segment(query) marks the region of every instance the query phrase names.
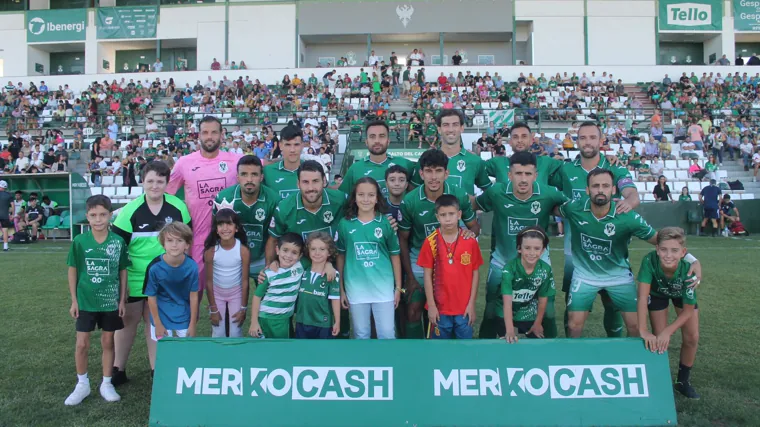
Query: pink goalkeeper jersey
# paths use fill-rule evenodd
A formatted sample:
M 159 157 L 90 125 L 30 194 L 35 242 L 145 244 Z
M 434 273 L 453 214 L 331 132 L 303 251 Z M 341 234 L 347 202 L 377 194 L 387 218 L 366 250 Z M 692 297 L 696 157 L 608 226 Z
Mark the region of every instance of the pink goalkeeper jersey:
M 217 156 L 212 159 L 204 158 L 199 151 L 179 158 L 172 171 L 167 189 L 168 193 L 175 194 L 181 186 L 184 186 L 184 200 L 189 209 L 193 225 L 194 247 L 202 246 L 211 228 L 213 202 L 217 194 L 222 190 L 237 183 L 236 176 L 237 163 L 242 156 L 228 152 L 219 151 Z

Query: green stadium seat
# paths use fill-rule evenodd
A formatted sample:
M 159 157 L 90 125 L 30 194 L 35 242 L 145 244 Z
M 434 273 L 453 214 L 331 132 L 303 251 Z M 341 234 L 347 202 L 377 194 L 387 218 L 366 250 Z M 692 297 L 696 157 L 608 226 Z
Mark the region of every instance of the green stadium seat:
M 70 216 L 70 211 L 68 210 L 64 210 L 60 215 L 61 218 L 65 218 Z
M 56 215 L 51 215 L 53 216 L 49 216 L 46 222 L 41 228 L 43 230 L 49 230 L 59 228 L 62 219 L 61 217 Z
M 71 219 L 70 216 L 66 216 L 68 217 L 61 218 L 61 222 L 59 227 L 57 228 L 69 228 L 71 223 Z

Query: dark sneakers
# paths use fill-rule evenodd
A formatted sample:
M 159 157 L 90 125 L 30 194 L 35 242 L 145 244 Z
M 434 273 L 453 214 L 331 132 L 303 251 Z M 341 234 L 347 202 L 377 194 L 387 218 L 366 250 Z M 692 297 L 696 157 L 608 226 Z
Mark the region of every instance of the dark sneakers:
M 700 399 L 700 396 L 695 390 L 689 382 L 676 382 L 674 385 L 675 390 L 677 391 L 687 398 L 692 399 Z
M 118 370 L 118 368 L 114 367 L 113 370 L 112 375 L 112 379 L 111 383 L 116 387 L 117 387 L 128 382 L 129 380 L 126 375 L 126 373 L 127 372 Z

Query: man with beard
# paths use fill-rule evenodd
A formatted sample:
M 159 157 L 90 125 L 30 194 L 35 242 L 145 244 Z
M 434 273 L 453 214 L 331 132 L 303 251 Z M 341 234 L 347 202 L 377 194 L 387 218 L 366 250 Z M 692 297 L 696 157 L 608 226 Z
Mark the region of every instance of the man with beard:
M 578 129 L 578 136 L 577 143 L 580 150 L 580 156 L 571 162 L 565 163 L 552 178 L 550 184 L 561 190 L 569 199 L 581 202 L 588 200 L 588 194 L 586 188 L 587 176 L 593 171 L 597 169 L 609 170 L 613 177 L 613 183 L 617 189 L 616 194 L 621 194 L 623 198 L 615 200 L 615 210 L 617 214 L 624 214 L 636 208 L 640 203 L 639 194 L 629 172 L 626 168 L 612 165 L 605 156 L 600 155 L 601 141 L 601 131 L 595 122 L 584 122 Z M 623 332 L 623 322 L 619 312 L 615 308 L 612 301 L 606 291 L 602 291 L 601 295 L 605 311 L 604 316 L 604 327 L 609 337 L 621 337 Z M 563 288 L 567 301 L 569 293 L 570 281 L 573 276 L 573 254 L 571 250 L 572 232 L 566 221 L 565 226 L 565 263 L 563 283 Z M 568 323 L 568 314 L 566 310 L 564 319 L 566 334 L 569 334 Z
M 283 157 L 281 161 L 268 165 L 264 169 L 264 185 L 278 192 L 281 199 L 285 199 L 289 195 L 298 191 L 298 185 L 297 170 L 302 163 L 301 158 L 302 152 L 303 132 L 298 126 L 288 125 L 281 131 L 279 146 Z
M 448 173 L 447 184 L 462 188 L 470 196 L 474 196 L 475 185 L 484 190 L 493 184 L 487 175 L 485 162 L 478 156 L 464 149 L 462 145 L 461 136 L 464 129 L 464 116 L 460 110 L 450 109 L 443 109 L 436 118 L 436 122 L 441 140 L 441 151 L 448 156 Z M 419 169 L 412 177 L 412 185 L 419 186 L 424 184 Z
M 509 129 L 509 142 L 514 153 L 523 152 L 529 152 L 533 140 L 533 136 L 530 126 L 523 122 L 517 122 Z M 539 156 L 537 159 L 537 167 L 536 178 L 537 182 L 544 185 L 548 184 L 554 175 L 562 166 L 564 162 L 548 156 Z M 496 182 L 507 183 L 509 180 L 508 176 L 510 164 L 510 158 L 503 156 L 494 156 L 486 162 L 486 170 L 488 175 L 495 178 Z
M 204 242 L 210 231 L 211 227 L 214 199 L 219 192 L 235 183 L 236 171 L 232 166 L 236 165 L 241 156 L 233 153 L 220 151 L 222 132 L 222 124 L 216 117 L 206 116 L 200 122 L 199 143 L 201 150 L 179 158 L 172 171 L 167 189 L 168 194 L 176 194 L 180 187 L 184 187 L 184 200 L 189 209 L 193 225 L 193 245 L 191 251 L 192 257 L 198 265 L 199 273 L 199 302 L 205 285 L 205 273 L 203 256 L 204 248 Z
M 365 143 L 370 153 L 363 159 L 355 161 L 349 168 L 344 177 L 339 189 L 346 194 L 350 194 L 356 182 L 361 178 L 367 176 L 373 178 L 379 185 L 384 197 L 388 196 L 385 177 L 385 173 L 387 169 L 394 165 L 400 165 L 411 173 L 415 164 L 407 159 L 402 157 L 397 157 L 387 154 L 387 150 L 389 145 L 389 128 L 385 121 L 376 120 L 368 123 L 365 129 L 366 140 Z
M 503 307 L 501 303 L 502 297 L 501 291 L 502 275 L 505 265 L 518 256 L 517 247 L 517 235 L 525 228 L 538 225 L 546 230 L 557 208 L 567 201 L 566 197 L 555 188 L 537 181 L 537 159 L 535 155 L 525 150 L 512 155 L 508 181 L 504 183 L 497 182 L 485 191 L 473 201 L 473 209 L 488 212 L 494 212 L 492 237 L 493 247 L 487 279 L 486 304 L 485 311 L 479 334 L 479 338 L 495 338 L 500 314 Z M 557 332 L 554 312 L 554 295 L 548 298 L 546 311 L 543 321 L 544 334 L 546 338 L 556 338 Z M 548 249 L 542 257 L 545 262 L 550 263 Z
M 232 209 L 237 213 L 246 232 L 250 254 L 250 277 L 255 278 L 265 266 L 265 261 L 274 261 L 265 259 L 265 247 L 268 240 L 268 228 L 280 198 L 275 191 L 262 185 L 263 177 L 263 167 L 260 159 L 256 156 L 246 155 L 240 159 L 237 165 L 237 184 L 222 191 L 217 195 L 214 206 L 214 215 L 219 210 L 226 208 Z

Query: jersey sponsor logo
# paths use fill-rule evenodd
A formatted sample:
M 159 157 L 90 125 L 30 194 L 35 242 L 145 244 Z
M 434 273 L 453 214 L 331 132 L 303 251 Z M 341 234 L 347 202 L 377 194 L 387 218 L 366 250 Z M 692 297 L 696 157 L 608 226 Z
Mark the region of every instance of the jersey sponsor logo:
M 524 289 L 520 290 L 513 291 L 513 301 L 520 303 L 528 302 L 532 300 L 536 292 L 536 289 Z
M 374 236 L 379 239 L 382 238 L 383 235 L 382 230 L 380 227 L 378 227 L 374 229 Z
M 95 258 L 86 258 L 85 260 L 86 270 L 88 275 L 93 276 L 110 275 L 110 263 L 109 259 Z
M 259 224 L 244 224 L 244 229 L 246 232 L 248 242 L 251 249 L 254 247 L 253 242 L 263 242 L 263 226 Z
M 586 190 L 584 189 L 573 189 L 572 192 L 572 196 L 573 200 L 579 200 L 583 199 L 584 195 L 586 194 Z
M 206 199 L 213 198 L 221 191 L 226 187 L 226 182 L 225 178 L 211 178 L 213 179 L 199 180 L 197 183 L 198 191 L 198 195 L 200 199 Z
M 531 213 L 533 213 L 535 215 L 541 212 L 541 205 L 539 201 L 533 201 L 531 205 Z
M 219 172 L 222 173 L 227 173 L 229 169 L 228 164 L 224 161 L 220 161 L 218 165 Z
M 148 224 L 142 224 L 137 227 L 142 230 L 143 229 L 144 229 L 150 225 Z
M 307 219 L 301 219 L 297 221 L 297 225 L 299 225 L 303 224 L 306 220 Z
M 255 215 L 254 218 L 258 221 L 263 221 L 265 218 L 266 214 L 263 208 L 259 208 L 255 211 Z
M 611 223 L 607 223 L 605 226 L 604 230 L 604 234 L 610 237 L 614 235 L 615 235 L 615 224 Z
M 514 204 L 508 204 L 504 205 L 505 208 L 508 209 L 514 206 Z
M 356 229 L 353 229 L 349 231 L 349 234 L 354 234 L 352 233 L 356 232 Z
M 355 258 L 359 261 L 375 260 L 380 258 L 379 249 L 378 243 L 374 242 L 355 242 L 354 245 Z
M 240 368 L 195 368 L 191 373 L 183 367 L 177 367 L 176 394 L 213 395 L 232 395 L 258 397 L 266 396 L 288 398 L 292 400 L 393 400 L 393 367 L 321 367 L 300 366 L 285 369 L 251 368 L 247 370 Z
M 587 225 L 588 223 L 588 221 L 580 221 L 579 220 L 578 225 L 584 226 L 582 225 Z
M 453 186 L 462 188 L 462 177 L 458 175 L 449 175 L 449 176 L 446 181 L 448 183 Z
M 426 236 L 428 236 L 434 232 L 440 226 L 440 222 L 432 222 L 434 223 L 429 223 L 424 225 L 425 233 Z
M 199 168 L 200 170 L 200 166 L 197 166 L 193 168 L 192 167 L 191 171 L 194 172 L 198 170 Z
M 538 218 L 522 218 L 508 217 L 508 235 L 516 235 L 525 228 L 534 226 L 538 225 Z
M 456 167 L 459 172 L 461 172 L 465 171 L 466 167 L 466 164 L 464 160 L 459 160 Z
M 421 217 L 425 215 L 430 211 L 426 210 L 425 210 L 419 213 L 420 218 Z
M 366 176 L 370 175 L 372 172 L 372 170 L 369 170 L 367 171 L 362 175 Z
M 88 253 L 92 251 L 94 249 L 87 249 L 86 248 L 85 253 Z
M 471 261 L 471 254 L 465 251 L 461 256 L 460 259 L 460 264 L 464 266 L 470 265 Z
M 573 177 L 568 180 L 571 182 L 573 182 L 577 180 L 579 178 L 577 177 Z
M 275 183 L 279 183 L 283 181 L 285 179 L 283 178 L 277 178 L 279 179 L 275 180 Z
M 337 240 L 337 232 L 335 233 L 332 232 L 331 227 L 322 227 L 324 228 L 320 228 L 311 230 L 303 231 L 301 234 L 302 240 L 306 241 L 309 235 L 314 232 L 323 231 L 329 234 L 329 235 L 333 235 L 335 236 L 334 240 Z
M 325 211 L 323 214 L 323 221 L 326 223 L 332 223 L 333 219 L 334 221 L 334 216 L 332 212 L 330 211 Z
M 435 369 L 433 373 L 433 384 L 434 396 L 508 396 L 512 397 L 525 396 L 547 396 L 553 399 L 591 399 L 649 397 L 646 366 L 642 364 L 621 364 L 619 365 L 561 365 L 531 368 L 515 367 L 488 369 L 452 369 L 447 371 Z
M 600 255 L 607 256 L 611 255 L 612 251 L 612 241 L 610 240 L 602 239 L 590 236 L 582 232 L 580 236 L 581 238 L 582 248 L 585 252 L 596 255 Z
M 280 190 L 279 192 L 281 199 L 284 199 L 288 197 L 289 195 L 298 191 L 298 189 L 291 189 L 289 190 Z

